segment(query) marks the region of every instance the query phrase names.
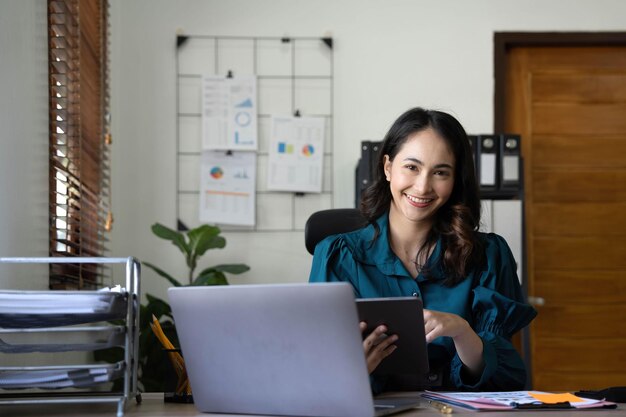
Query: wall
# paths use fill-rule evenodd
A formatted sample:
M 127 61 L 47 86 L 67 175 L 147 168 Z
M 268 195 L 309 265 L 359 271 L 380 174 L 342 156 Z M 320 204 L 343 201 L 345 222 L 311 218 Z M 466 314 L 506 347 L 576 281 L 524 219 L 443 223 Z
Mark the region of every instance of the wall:
M 5 1 L 0 2 L 0 248 L 0 257 L 48 256 L 48 117 L 47 16 L 45 0 Z M 27 289 L 46 289 L 48 283 L 47 268 L 0 265 L 0 288 Z
M 335 42 L 334 59 L 334 197 L 336 207 L 349 207 L 353 201 L 353 177 L 361 140 L 381 138 L 394 119 L 407 108 L 417 105 L 449 111 L 458 117 L 470 133 L 491 132 L 493 127 L 493 32 L 499 31 L 624 31 L 626 3 L 618 0 L 543 1 L 485 0 L 444 0 L 435 2 L 422 0 L 180 0 L 112 0 L 112 21 L 113 201 L 115 220 L 111 246 L 113 256 L 135 256 L 142 260 L 150 261 L 175 274 L 184 272 L 184 264 L 176 249 L 151 235 L 149 226 L 156 221 L 175 227 L 175 141 L 176 137 L 175 68 L 175 37 L 177 32 L 200 35 L 278 36 L 332 36 Z M 245 262 L 253 268 L 247 274 L 230 278 L 232 283 L 303 281 L 307 280 L 311 257 L 304 249 L 302 233 L 231 233 L 225 233 L 228 243 L 224 250 L 209 252 L 205 265 L 228 262 Z M 144 270 L 143 292 L 164 296 L 167 283 L 150 271 Z

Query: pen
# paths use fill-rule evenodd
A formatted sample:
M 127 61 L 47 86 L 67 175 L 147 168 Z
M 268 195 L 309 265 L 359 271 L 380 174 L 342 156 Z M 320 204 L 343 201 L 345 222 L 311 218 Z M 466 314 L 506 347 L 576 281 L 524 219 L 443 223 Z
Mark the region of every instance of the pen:
M 429 405 L 438 410 L 440 413 L 445 414 L 451 414 L 453 411 L 452 407 L 443 403 L 436 401 L 432 400 L 428 400 Z

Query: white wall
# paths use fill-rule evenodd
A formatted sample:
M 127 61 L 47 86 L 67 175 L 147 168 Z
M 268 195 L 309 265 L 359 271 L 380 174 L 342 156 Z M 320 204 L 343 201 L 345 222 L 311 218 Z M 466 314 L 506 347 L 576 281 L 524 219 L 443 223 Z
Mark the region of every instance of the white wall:
M 0 5 L 0 257 L 19 257 L 48 256 L 48 124 L 47 9 L 46 0 L 1 0 Z M 0 264 L 0 288 L 29 289 L 48 289 L 47 267 L 9 266 Z
M 449 111 L 458 117 L 469 133 L 491 132 L 493 125 L 493 32 L 498 31 L 621 31 L 626 25 L 626 3 L 619 0 L 526 0 L 439 0 L 112 0 L 112 19 L 113 199 L 115 221 L 111 247 L 114 256 L 135 256 L 142 260 L 151 261 L 176 274 L 184 272 L 182 259 L 175 248 L 151 235 L 149 226 L 157 221 L 174 227 L 175 217 L 175 178 L 176 106 L 175 37 L 178 30 L 191 35 L 288 36 L 332 36 L 334 40 L 334 197 L 337 208 L 351 206 L 353 202 L 353 177 L 361 140 L 381 138 L 394 119 L 407 108 L 418 105 Z M 251 272 L 231 279 L 231 283 L 302 281 L 307 280 L 311 257 L 305 252 L 302 233 L 226 233 L 227 249 L 208 254 L 206 265 L 225 262 L 244 262 L 251 266 Z M 143 291 L 163 296 L 168 283 L 144 268 Z

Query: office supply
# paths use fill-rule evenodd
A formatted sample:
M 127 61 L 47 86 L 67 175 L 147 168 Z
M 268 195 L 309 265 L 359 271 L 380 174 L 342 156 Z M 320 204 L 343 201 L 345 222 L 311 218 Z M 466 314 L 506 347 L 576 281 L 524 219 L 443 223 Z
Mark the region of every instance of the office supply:
M 479 145 L 480 153 L 479 164 L 480 168 L 479 175 L 479 183 L 482 190 L 498 190 L 499 166 L 499 136 L 492 134 L 483 134 L 478 136 L 480 144 Z
M 166 351 L 176 374 L 178 379 L 175 390 L 175 395 L 191 395 L 191 389 L 188 378 L 184 360 L 180 354 L 164 333 L 157 318 L 153 314 L 150 326 L 153 332 Z
M 3 355 L 20 353 L 20 366 L 0 366 L 0 414 L 4 414 L 1 407 L 12 405 L 64 403 L 68 404 L 91 403 L 117 404 L 117 415 L 122 416 L 128 400 L 133 396 L 139 400 L 136 376 L 137 370 L 139 316 L 139 289 L 140 271 L 139 262 L 132 258 L 76 258 L 0 258 L 0 263 L 14 264 L 32 268 L 38 264 L 50 265 L 59 264 L 117 264 L 125 267 L 126 282 L 124 287 L 94 291 L 0 291 L 0 363 L 5 363 Z M 56 352 L 89 351 L 109 347 L 122 348 L 123 353 L 120 361 L 108 364 L 94 363 L 86 359 L 68 365 L 56 362 Z M 32 352 L 49 352 L 42 365 L 41 355 L 33 356 Z M 121 381 L 120 388 L 112 388 L 111 381 Z
M 121 326 L 82 326 L 78 327 L 66 327 L 60 328 L 56 327 L 36 328 L 6 329 L 0 328 L 0 352 L 9 353 L 50 352 L 75 351 L 90 351 L 124 345 L 125 337 L 125 328 Z
M 355 207 L 359 208 L 362 193 L 375 181 L 376 171 L 382 141 L 375 141 L 367 140 L 365 141 L 361 141 L 361 155 L 355 171 Z
M 475 171 L 477 178 L 479 178 L 480 168 L 479 164 L 480 160 L 480 141 L 478 135 L 468 135 L 468 139 L 470 144 L 470 148 L 471 150 L 474 163 Z
M 499 189 L 502 190 L 511 190 L 515 191 L 519 190 L 521 179 L 521 149 L 520 136 L 511 134 L 502 134 L 500 138 L 500 150 L 499 154 L 501 159 L 500 164 L 501 170 L 500 168 Z
M 599 390 L 581 390 L 574 393 L 576 395 L 587 398 L 598 399 L 604 399 L 611 402 L 622 403 L 626 403 L 626 386 L 619 386 L 617 387 L 611 387 Z
M 374 372 L 378 375 L 401 374 L 426 375 L 429 370 L 427 347 L 425 337 L 422 300 L 415 297 L 397 297 L 393 298 L 381 298 L 357 299 L 357 307 L 359 320 L 366 322 L 367 326 L 364 337 L 380 325 L 384 325 L 388 328 L 387 335 L 398 335 L 398 340 L 394 343 L 397 347 L 395 351 L 381 362 Z
M 429 405 L 441 412 L 443 414 L 450 414 L 453 412 L 453 408 L 450 406 L 440 402 L 433 400 L 427 400 Z
M 0 292 L 0 328 L 31 328 L 57 326 L 63 326 L 107 320 L 122 319 L 126 313 L 126 295 L 112 291 L 61 291 L 57 292 L 45 291 L 27 291 L 5 290 Z
M 420 405 L 418 397 L 386 399 L 378 404 L 380 408 L 376 410 L 372 395 L 352 287 L 346 283 L 320 283 L 316 284 L 275 284 L 169 288 L 168 293 L 197 408 L 203 412 L 306 416 L 339 416 L 368 417 L 389 414 Z
M 578 397 L 570 393 L 552 393 L 537 391 L 484 392 L 440 392 L 426 391 L 421 395 L 428 399 L 478 411 L 511 410 L 571 409 L 610 408 L 616 408 L 616 404 L 602 400 L 597 400 Z

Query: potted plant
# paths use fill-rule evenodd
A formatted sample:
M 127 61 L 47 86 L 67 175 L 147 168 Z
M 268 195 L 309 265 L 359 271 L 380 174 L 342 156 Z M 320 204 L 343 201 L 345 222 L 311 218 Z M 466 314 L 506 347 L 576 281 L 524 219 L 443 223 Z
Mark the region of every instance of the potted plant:
M 248 271 L 249 267 L 244 264 L 220 264 L 206 268 L 196 273 L 199 261 L 209 249 L 220 249 L 225 247 L 226 241 L 224 237 L 220 235 L 221 231 L 217 226 L 203 225 L 185 232 L 179 232 L 155 222 L 151 227 L 152 232 L 158 237 L 172 242 L 184 256 L 188 270 L 184 279 L 179 280 L 159 267 L 149 262 L 141 262 L 144 266 L 148 267 L 167 280 L 174 286 L 228 285 L 226 274 L 238 274 Z M 157 339 L 150 327 L 153 316 L 157 318 L 165 335 L 175 346 L 179 346 L 170 306 L 166 301 L 150 294 L 146 294 L 147 303 L 140 305 L 140 324 L 138 366 L 138 380 L 140 389 L 144 392 L 163 392 L 165 377 L 169 364 L 161 344 Z M 119 348 L 112 348 L 95 352 L 95 359 L 115 363 L 123 358 L 123 350 Z
M 151 225 L 152 232 L 158 237 L 169 241 L 178 248 L 185 258 L 188 269 L 184 283 L 159 267 L 149 262 L 141 263 L 167 280 L 174 286 L 228 285 L 226 274 L 238 274 L 248 271 L 249 267 L 244 264 L 220 264 L 203 269 L 196 273 L 198 262 L 210 249 L 220 249 L 225 247 L 226 241 L 224 237 L 220 235 L 221 231 L 217 226 L 203 225 L 185 232 L 178 232 L 158 223 Z M 144 391 L 163 391 L 163 382 L 168 364 L 165 360 L 161 345 L 151 330 L 150 325 L 153 316 L 158 319 L 165 334 L 174 345 L 178 347 L 178 339 L 176 335 L 171 309 L 168 302 L 146 293 L 147 304 L 141 305 L 140 316 L 140 323 L 138 377 Z

